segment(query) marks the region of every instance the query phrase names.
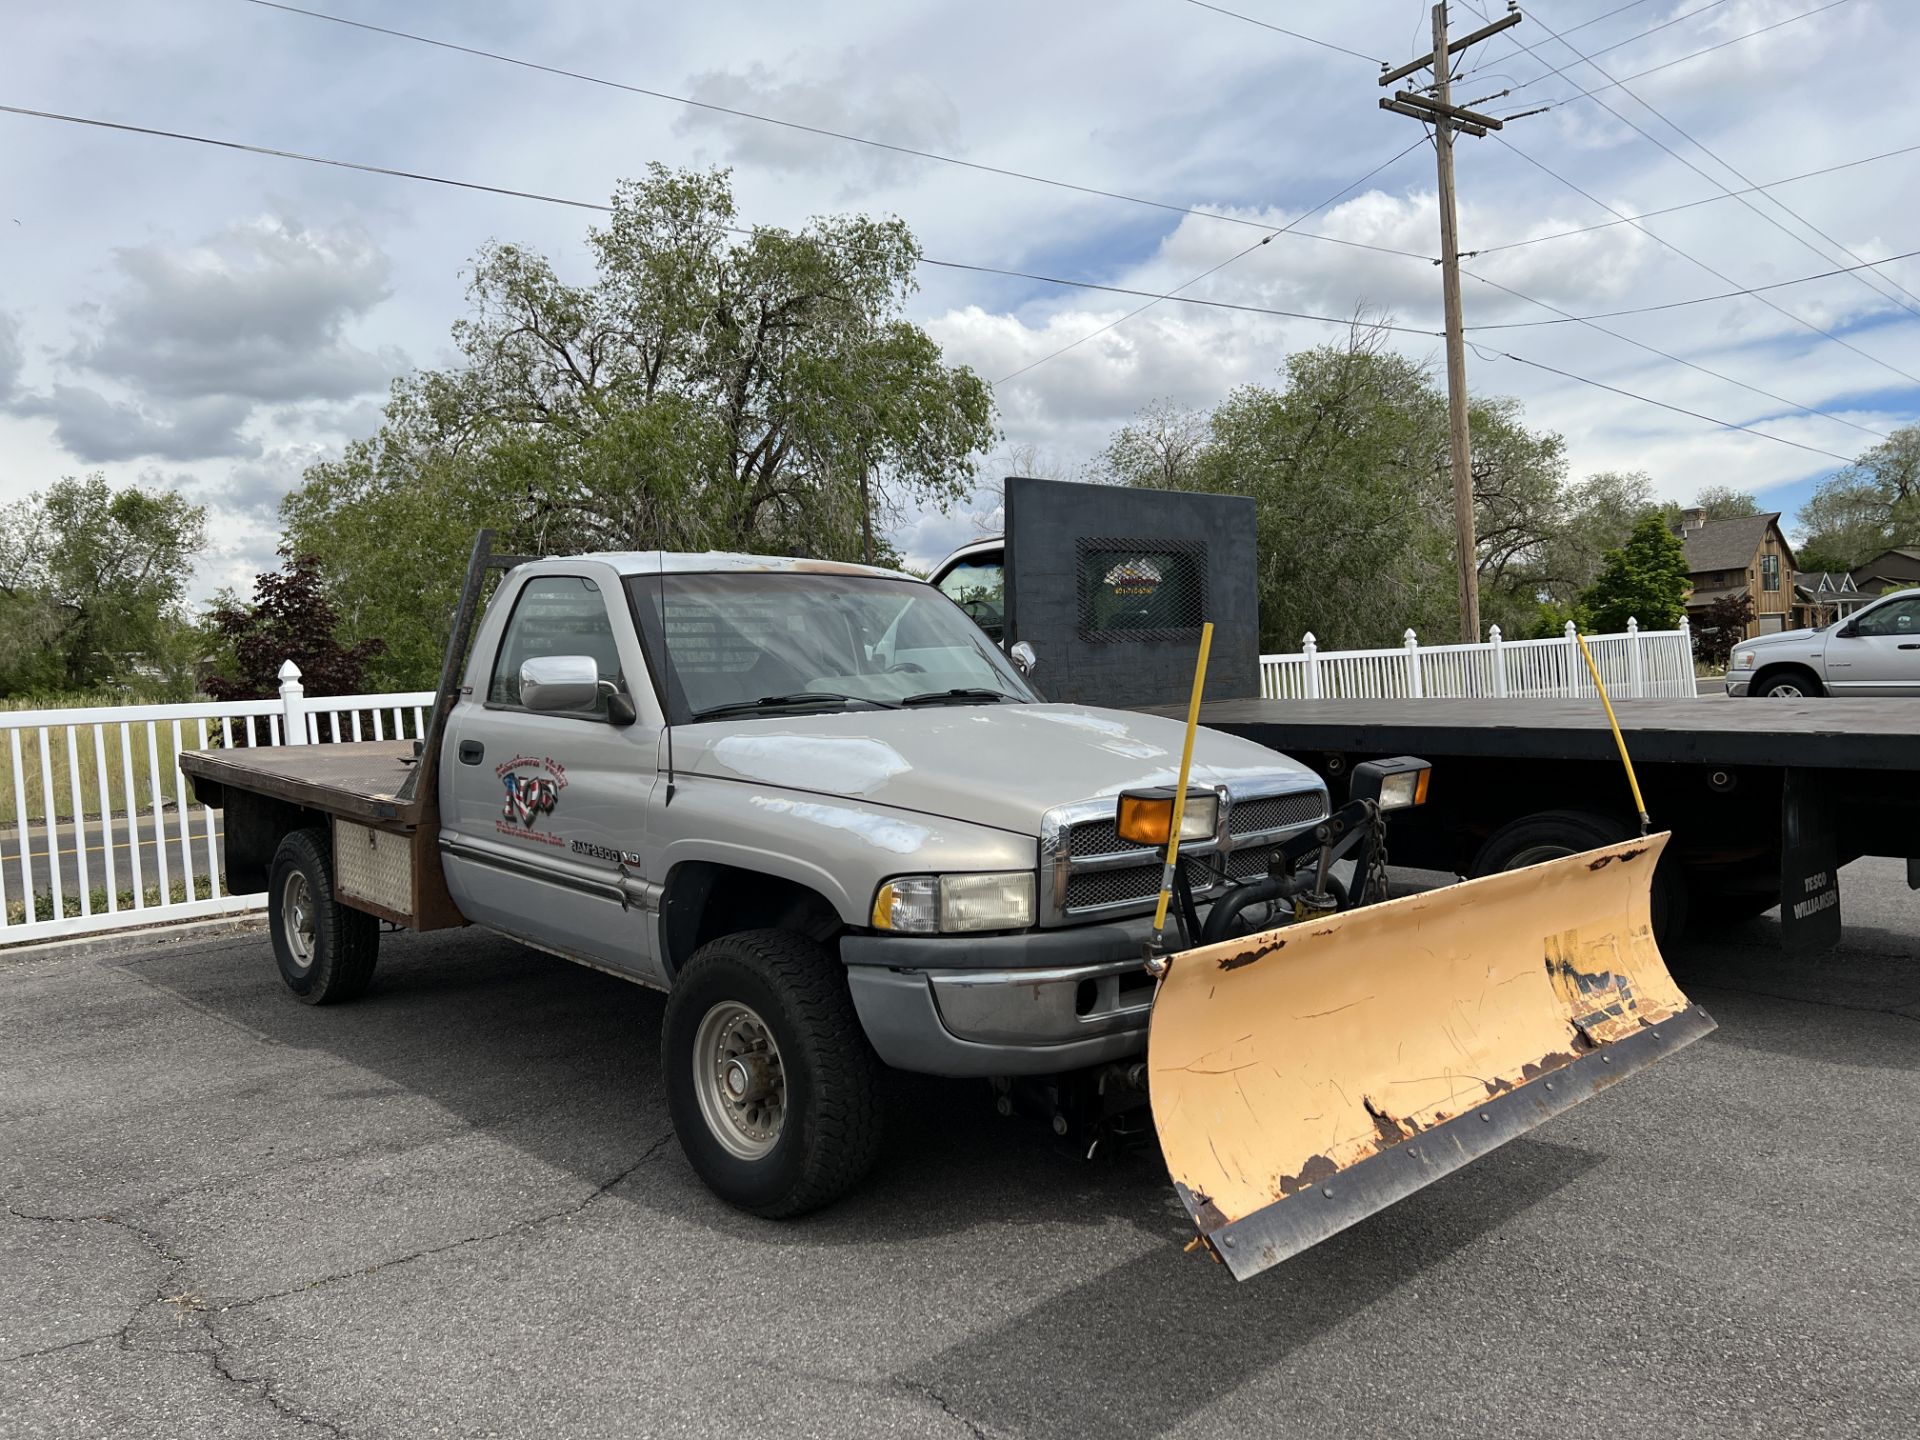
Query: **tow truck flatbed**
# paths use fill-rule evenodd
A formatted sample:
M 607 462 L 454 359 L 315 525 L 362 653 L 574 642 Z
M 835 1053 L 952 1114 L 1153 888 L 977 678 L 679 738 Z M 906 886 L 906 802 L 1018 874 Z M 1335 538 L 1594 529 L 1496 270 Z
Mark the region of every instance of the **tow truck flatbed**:
M 1920 890 L 1920 700 L 1859 698 L 1749 701 L 1706 699 L 1619 700 L 1614 706 L 1655 828 L 1673 830 L 1657 898 L 1668 931 L 1688 922 L 1733 923 L 1781 903 L 1784 940 L 1801 954 L 1826 948 L 1840 939 L 1837 868 L 1863 855 L 1905 858 L 1910 884 Z M 1337 797 L 1354 763 L 1411 752 L 1435 762 L 1429 803 L 1394 833 L 1394 863 L 1470 875 L 1490 873 L 1540 853 L 1591 843 L 1597 834 L 1631 835 L 1637 818 L 1604 710 L 1596 699 L 1218 700 L 1202 705 L 1202 724 L 1278 749 L 1317 769 Z

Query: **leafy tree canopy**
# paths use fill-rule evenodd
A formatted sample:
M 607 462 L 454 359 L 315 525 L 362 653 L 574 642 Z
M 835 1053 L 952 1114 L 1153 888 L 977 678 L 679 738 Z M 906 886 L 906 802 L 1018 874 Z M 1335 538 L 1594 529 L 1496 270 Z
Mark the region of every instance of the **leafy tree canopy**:
M 1907 426 L 1894 430 L 1888 439 L 1864 452 L 1852 464 L 1821 483 L 1795 519 L 1806 540 L 1797 548 L 1803 570 L 1853 570 L 1889 548 L 1920 546 L 1920 426 Z
M 1691 588 L 1682 541 L 1663 514 L 1655 513 L 1641 517 L 1624 547 L 1608 552 L 1598 578 L 1582 598 L 1596 632 L 1607 633 L 1624 631 L 1630 618 L 1637 619 L 1642 629 L 1676 629 L 1685 613 L 1684 601 Z
M 901 314 L 920 251 L 902 221 L 853 215 L 817 218 L 798 231 L 759 227 L 740 237 L 727 173 L 672 172 L 658 165 L 616 191 L 610 223 L 589 233 L 597 277 L 583 286 L 563 281 L 546 258 L 515 244 L 492 244 L 477 257 L 469 288 L 470 314 L 453 327 L 462 365 L 396 381 L 380 432 L 311 470 L 283 507 L 290 552 L 317 557 L 350 638 L 383 637 L 390 647 L 372 677 L 382 686 L 431 684 L 473 529 L 492 524 L 503 548 L 532 553 L 644 548 L 737 550 L 862 559 L 868 523 L 911 502 L 947 506 L 969 494 L 979 454 L 992 439 L 993 398 L 971 370 L 944 365 L 935 341 Z
M 1429 639 L 1450 638 L 1458 625 L 1446 401 L 1426 367 L 1386 349 L 1379 332 L 1357 324 L 1345 342 L 1296 353 L 1288 358 L 1281 388 L 1244 386 L 1208 416 L 1156 404 L 1117 434 L 1102 459 L 1105 475 L 1121 483 L 1250 495 L 1257 501 L 1262 644 L 1292 650 L 1309 629 L 1328 648 L 1391 644 L 1410 626 Z M 1604 551 L 1624 544 L 1637 517 L 1657 510 L 1646 476 L 1607 474 L 1569 485 L 1561 437 L 1528 429 L 1517 400 L 1477 399 L 1470 410 L 1482 617 L 1516 639 L 1539 626 L 1543 604 L 1563 618 L 1598 574 Z
M 368 638 L 346 646 L 336 637 L 339 617 L 326 595 L 317 557 L 303 556 L 289 560 L 281 571 L 257 575 L 254 601 L 244 605 L 227 595 L 205 616 L 208 628 L 222 639 L 227 652 L 203 685 L 209 696 L 221 701 L 272 698 L 279 694 L 279 669 L 291 659 L 302 672 L 301 684 L 308 695 L 324 696 L 368 693 L 367 668 L 386 648 L 380 639 Z
M 181 603 L 192 562 L 204 543 L 204 510 L 171 491 L 134 485 L 116 490 L 98 473 L 85 478 L 67 477 L 28 498 L 0 509 L 0 693 L 42 693 L 135 685 L 160 694 L 191 692 L 194 646 Z
M 1694 507 L 1704 510 L 1709 521 L 1719 521 L 1753 516 L 1762 513 L 1758 498 L 1754 493 L 1725 485 L 1708 485 L 1698 492 L 1693 503 Z

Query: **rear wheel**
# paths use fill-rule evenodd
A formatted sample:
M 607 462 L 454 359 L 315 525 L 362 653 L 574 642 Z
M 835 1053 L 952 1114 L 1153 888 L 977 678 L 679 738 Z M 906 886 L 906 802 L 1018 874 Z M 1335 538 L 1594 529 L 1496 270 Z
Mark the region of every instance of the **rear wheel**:
M 1543 812 L 1518 819 L 1491 834 L 1476 856 L 1470 873 L 1482 876 L 1518 869 L 1632 839 L 1633 829 L 1618 820 L 1594 813 L 1567 810 Z M 1656 942 L 1662 945 L 1683 933 L 1687 922 L 1687 890 L 1665 860 L 1654 876 L 1651 899 L 1651 920 Z
M 334 897 L 332 869 L 326 831 L 312 829 L 292 832 L 283 838 L 273 858 L 268 887 L 270 928 L 273 947 L 283 981 L 302 1001 L 311 1004 L 337 1003 L 359 997 L 371 982 L 378 954 L 378 921 L 372 915 L 341 905 Z
M 790 932 L 762 929 L 721 937 L 700 948 L 675 979 L 663 1021 L 662 1050 L 666 1096 L 675 1132 L 690 1163 L 710 1189 L 732 1205 L 769 1218 L 794 1216 L 830 1204 L 858 1184 L 872 1165 L 879 1143 L 878 1064 L 860 1026 L 841 965 L 822 945 Z

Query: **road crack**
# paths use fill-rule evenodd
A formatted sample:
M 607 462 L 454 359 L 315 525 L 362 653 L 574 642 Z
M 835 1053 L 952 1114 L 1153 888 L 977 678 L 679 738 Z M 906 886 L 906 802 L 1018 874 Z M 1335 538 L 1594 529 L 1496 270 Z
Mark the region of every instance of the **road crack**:
M 328 1274 L 278 1291 L 210 1305 L 193 1296 L 193 1309 L 217 1313 L 238 1310 L 308 1292 L 348 1280 L 363 1277 L 459 1249 L 496 1240 L 576 1217 L 606 1197 L 656 1156 L 674 1138 L 671 1129 L 648 1145 L 633 1162 L 599 1185 L 582 1198 L 557 1209 L 542 1214 L 520 1218 L 494 1230 L 443 1242 L 364 1267 Z

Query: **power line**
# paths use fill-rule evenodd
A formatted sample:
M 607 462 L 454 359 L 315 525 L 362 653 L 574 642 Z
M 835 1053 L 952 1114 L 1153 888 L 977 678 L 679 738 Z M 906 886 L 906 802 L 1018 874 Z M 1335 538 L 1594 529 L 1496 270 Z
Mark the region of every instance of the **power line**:
M 571 80 L 892 153 L 1103 199 L 1114 200 L 1184 216 L 1195 216 L 1263 231 L 1271 228 L 1258 221 L 1035 174 L 727 106 L 411 32 L 272 0 L 243 0 L 252 5 Z M 1299 230 L 1296 236 L 1363 248 L 1379 248 Z
M 1477 344 L 1474 348 L 1484 360 L 1490 355 L 1508 360 L 1570 380 L 1730 430 L 1739 431 L 1780 444 L 1849 464 L 1853 464 L 1857 457 L 1851 457 L 1777 436 L 1745 424 L 1728 421 L 1630 391 L 1509 352 L 1485 349 Z
M 1823 409 L 1793 400 L 1697 362 L 1680 356 L 1601 324 L 1593 317 L 1579 317 L 1541 300 L 1524 295 L 1510 287 L 1468 270 L 1463 270 L 1464 274 L 1485 285 L 1554 313 L 1560 320 L 1532 323 L 1539 324 L 1576 323 L 1670 362 L 1807 414 L 1819 416 L 1882 440 L 1889 438 L 1886 433 Z M 1510 327 L 1488 326 L 1474 329 L 1501 329 Z
M 1831 0 L 1826 4 L 1791 16 L 1660 64 L 1649 67 L 1617 80 L 1552 101 L 1550 108 L 1564 105 L 1666 70 L 1801 20 L 1848 2 L 1848 0 Z
M 1704 143 L 1635 92 L 1627 89 L 1622 85 L 1624 93 L 1713 161 L 1734 175 L 1742 184 L 1752 185 L 1750 178 Z M 1873 276 L 1892 286 L 1900 295 L 1889 295 L 1867 280 L 1866 276 L 1856 272 L 1854 277 L 1865 287 L 1886 299 L 1890 299 L 1920 319 L 1920 310 L 1905 301 L 1920 302 L 1920 298 L 1891 277 L 1883 276 L 1876 269 Z M 1860 255 L 1775 197 L 1767 196 L 1771 203 L 1847 257 L 1857 262 L 1863 259 Z M 1824 260 L 1831 258 L 1802 237 L 1793 233 L 1772 216 L 1762 211 L 1751 201 L 1741 199 L 1742 205 L 1803 245 Z M 1685 165 L 1689 163 L 1673 151 L 1648 134 L 1648 139 L 1661 146 L 1664 151 Z M 1724 183 L 1693 166 L 1688 166 L 1705 178 L 1709 178 L 1724 191 L 1730 189 Z M 1587 57 L 1582 57 L 1590 67 L 1605 78 L 1612 78 L 1604 69 Z M 1579 51 L 1562 39 L 1561 43 L 1577 55 Z M 1542 23 L 1550 35 L 1554 34 L 1551 28 Z M 1603 102 L 1596 102 L 1616 114 Z M 1845 0 L 1833 0 L 1834 4 L 1845 3 Z
M 1638 230 L 1661 245 L 1712 275 L 1728 286 L 1739 287 L 1739 282 L 1696 257 L 1673 242 L 1650 230 L 1637 220 L 1632 219 L 1557 172 L 1543 162 L 1516 146 L 1503 135 L 1496 136 L 1505 147 L 1552 178 L 1597 206 L 1620 219 L 1633 223 Z M 1755 295 L 1756 300 L 1812 332 L 1816 334 L 1915 384 L 1920 386 L 1920 378 L 1870 353 L 1780 305 L 1765 295 Z M 1640 134 L 1646 133 L 1606 105 L 1604 101 L 1598 102 Z M 1717 185 L 1719 182 L 1699 171 L 1697 167 L 1683 160 L 1682 162 Z M 1671 149 L 1658 141 L 1652 141 L 1671 154 Z M 1535 53 L 1522 42 L 1515 42 L 1530 53 Z M 1727 190 L 1726 186 L 1720 186 L 1721 190 Z M 1764 217 L 1771 221 L 1772 217 Z M 1822 259 L 1830 258 L 1823 255 Z
M 127 123 L 0 104 L 0 112 L 133 134 L 199 144 L 266 156 L 605 213 L 613 213 L 612 205 L 521 189 L 499 186 L 236 141 Z M 979 273 L 1091 291 L 1156 300 L 1172 300 L 1180 304 L 1347 326 L 1352 317 L 1329 316 L 1272 307 L 1196 298 L 974 263 L 946 260 L 922 255 L 917 263 L 931 267 Z M 1380 329 L 1431 337 L 1440 332 L 1417 327 L 1383 324 Z M 725 225 L 726 232 L 750 237 L 752 229 Z
M 1637 8 L 1648 0 L 1628 0 L 1628 3 L 1623 4 L 1570 28 L 1566 33 L 1570 34 L 1586 28 L 1633 8 Z
M 1749 178 L 1651 104 L 1623 85 L 1622 88 L 1629 97 L 1711 159 L 1725 168 L 1745 184 L 1752 185 Z M 1595 103 L 1668 155 L 1722 190 L 1730 193 L 1730 188 L 1716 177 L 1709 174 L 1616 110 L 1605 101 L 1596 99 Z M 1891 278 L 1879 275 L 1876 270 L 1875 277 L 1891 285 L 1901 295 L 1892 295 L 1876 286 L 1863 274 L 1855 273 L 1853 278 L 1880 298 L 1890 300 L 1918 318 L 1920 311 L 1906 301 L 1920 299 Z M 1825 261 L 1831 261 L 1831 257 L 1801 235 L 1789 229 L 1772 215 L 1762 210 L 1750 200 L 1742 198 L 1741 205 Z M 1850 258 L 1859 261 L 1860 256 L 1776 199 L 1769 197 L 1779 208 Z M 1542 20 L 1542 26 L 1556 39 L 1605 79 L 1613 79 L 1606 70 L 1560 37 Z M 1542 58 L 1530 47 L 1524 46 L 1524 42 L 1517 42 L 1538 60 Z M 1845 0 L 1833 0 L 1833 4 L 1845 3 Z M 1551 61 L 1542 59 L 1542 63 L 1552 65 Z M 1564 71 L 1556 68 L 1556 73 L 1564 75 Z
M 1374 177 L 1423 144 L 1425 140 L 1416 140 L 1400 152 L 1376 165 L 1365 174 L 1301 214 L 1288 224 L 1216 264 L 1166 293 L 1016 370 L 994 382 L 996 386 L 1006 383 L 1113 329 L 1167 299 L 1176 299 L 1187 289 L 1246 256 L 1315 213 L 1329 206 Z
M 1469 326 L 1468 330 L 1479 331 L 1531 328 L 1647 314 L 1707 304 L 1805 284 L 1850 273 L 1856 270 L 1920 257 L 1920 248 L 1847 267 L 1841 267 L 1777 282 L 1687 299 L 1629 308 L 1583 316 L 1565 315 L 1560 319 L 1511 322 Z
M 538 192 L 475 182 L 169 130 L 1 104 L 0 112 L 231 150 L 479 192 L 608 213 L 612 206 Z M 922 257 L 921 263 L 942 268 L 996 275 L 1065 287 L 1149 298 L 1173 298 L 1177 303 L 1340 325 L 1351 325 L 1351 317 L 1335 317 L 1180 296 L 1158 297 L 1151 292 L 1009 269 Z M 1500 356 L 1618 394 L 1787 445 L 1851 463 L 1851 459 L 1738 424 L 1720 421 L 1500 350 Z M 1378 328 L 1397 333 L 1436 338 L 1439 332 L 1383 322 Z M 726 227 L 731 233 L 752 233 L 739 227 Z
M 1609 205 L 1503 137 L 1499 137 L 1503 146 L 1541 171 L 1597 206 L 1627 222 L 1654 241 L 1729 286 L 1738 287 L 1739 283 L 1726 274 Z M 1843 347 L 1876 365 L 1919 385 L 1920 378 L 1859 348 L 1851 343 L 1787 309 L 1763 294 L 1756 294 L 1753 298 L 1805 329 Z
M 1203 0 L 1186 0 L 1189 4 L 1298 40 L 1347 55 L 1370 63 L 1384 66 L 1386 62 L 1372 56 L 1277 25 Z
M 1727 2 L 1727 0 L 1708 0 L 1705 4 L 1679 14 L 1623 40 L 1587 54 L 1585 58 L 1590 59 L 1625 47 Z M 1545 71 L 1513 86 L 1515 90 L 1526 88 L 1552 77 L 1553 71 Z M 1564 42 L 1565 36 L 1584 26 L 1577 26 L 1557 36 Z
M 1519 240 L 1481 247 L 1465 254 L 1481 257 L 1508 250 L 1575 236 L 1691 209 L 1747 194 L 1759 193 L 1810 178 L 1815 178 L 1899 156 L 1920 152 L 1920 142 L 1854 160 L 1839 163 L 1752 186 L 1745 190 L 1728 191 L 1675 205 L 1644 211 L 1634 215 Z

